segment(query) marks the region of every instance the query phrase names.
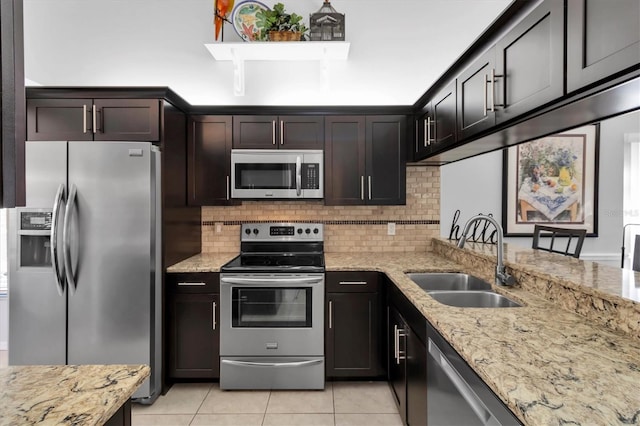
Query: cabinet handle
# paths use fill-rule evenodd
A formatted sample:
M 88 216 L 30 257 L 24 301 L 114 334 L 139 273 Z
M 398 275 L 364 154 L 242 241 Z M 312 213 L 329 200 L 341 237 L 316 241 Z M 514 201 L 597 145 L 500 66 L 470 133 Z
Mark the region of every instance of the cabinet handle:
M 427 123 L 426 126 L 426 145 L 428 145 L 430 146 L 432 142 L 431 131 L 432 120 L 430 116 L 428 116 L 426 122 Z
M 213 313 L 212 314 L 212 329 L 215 330 L 216 330 L 217 325 L 216 320 L 216 309 L 217 307 L 216 302 L 212 302 Z
M 428 138 L 429 140 L 428 133 L 428 119 L 430 117 L 427 117 L 427 119 L 424 120 L 424 147 L 427 147 L 428 143 Z
M 488 106 L 488 96 L 487 85 L 489 80 L 487 79 L 490 77 L 486 74 L 484 74 L 483 95 L 483 116 L 485 117 L 487 116 Z
M 364 200 L 364 175 L 362 175 L 361 178 L 361 200 Z
M 85 105 L 83 105 L 83 133 L 87 134 L 87 106 Z
M 368 199 L 371 200 L 372 198 L 372 177 L 370 176 L 368 176 Z
M 367 285 L 367 282 L 365 281 L 341 281 L 340 280 L 339 285 Z
M 400 364 L 399 359 L 399 337 L 398 328 L 397 324 L 394 324 L 394 357 L 396 361 L 397 366 L 398 365 Z
M 228 201 L 230 198 L 230 178 L 228 174 L 226 177 L 226 200 Z
M 283 142 L 284 136 L 284 123 L 282 119 L 280 122 L 280 145 L 283 145 L 284 141 Z
M 401 328 L 398 328 L 398 364 L 399 364 L 401 360 L 405 360 L 406 359 L 405 352 L 400 350 L 400 338 L 406 336 L 405 329 Z
M 272 144 L 275 145 L 276 145 L 276 121 L 274 120 L 272 120 Z
M 207 284 L 204 282 L 180 282 L 176 285 L 181 286 L 204 286 Z
M 93 132 L 94 134 L 97 133 L 97 116 L 96 107 L 94 104 L 92 107 L 92 116 Z
M 328 317 L 329 324 L 327 328 L 332 329 L 332 323 L 333 323 L 332 319 L 333 315 L 332 310 L 332 302 L 330 299 L 328 307 L 329 312 Z
M 504 76 L 495 74 L 495 69 L 492 68 L 490 74 L 490 83 L 491 87 L 490 90 L 491 102 L 489 111 L 494 112 L 496 111 L 496 107 L 500 106 L 501 107 L 505 106 L 503 105 L 505 104 L 496 104 L 495 101 L 495 84 L 496 78 L 501 78 Z

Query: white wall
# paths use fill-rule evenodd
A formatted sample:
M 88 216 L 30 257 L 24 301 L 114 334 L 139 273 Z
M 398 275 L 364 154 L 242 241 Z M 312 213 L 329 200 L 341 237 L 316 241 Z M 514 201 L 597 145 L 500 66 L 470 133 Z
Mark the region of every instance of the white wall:
M 640 111 L 603 121 L 600 128 L 600 146 L 598 200 L 598 237 L 585 239 L 581 259 L 607 261 L 619 266 L 621 248 L 623 217 L 623 180 L 624 134 L 640 132 Z M 500 223 L 502 216 L 502 152 L 498 151 L 447 165 L 441 167 L 441 234 L 444 238 L 449 236 L 453 215 L 456 209 L 461 209 L 461 216 L 458 222 L 461 228 L 465 221 L 477 213 L 492 214 Z M 531 247 L 531 238 L 526 237 L 505 238 L 506 242 Z
M 8 300 L 6 296 L 0 294 L 0 350 L 7 350 L 8 346 Z

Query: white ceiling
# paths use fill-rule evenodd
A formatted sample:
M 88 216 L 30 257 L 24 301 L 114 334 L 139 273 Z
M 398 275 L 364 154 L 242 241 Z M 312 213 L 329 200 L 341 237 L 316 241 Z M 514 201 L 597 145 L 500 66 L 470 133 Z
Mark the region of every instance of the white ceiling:
M 319 62 L 261 61 L 245 63 L 246 93 L 243 97 L 233 96 L 233 68 L 231 62 L 215 61 L 203 44 L 213 42 L 213 0 L 24 0 L 25 74 L 28 81 L 47 86 L 168 86 L 193 105 L 412 105 L 425 91 L 508 5 L 510 0 L 332 0 L 333 7 L 346 15 L 346 39 L 352 44 L 347 62 L 332 62 L 329 67 L 330 86 L 323 91 Z M 322 0 L 284 0 L 287 12 L 294 12 L 306 17 L 321 7 Z M 232 27 L 226 25 L 224 41 L 239 41 Z M 269 7 L 277 1 L 262 0 Z

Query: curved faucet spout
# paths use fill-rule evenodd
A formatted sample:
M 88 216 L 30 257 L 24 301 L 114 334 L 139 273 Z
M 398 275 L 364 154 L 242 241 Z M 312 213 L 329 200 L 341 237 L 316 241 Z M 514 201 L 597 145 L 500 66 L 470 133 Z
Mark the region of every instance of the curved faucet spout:
M 458 248 L 463 248 L 465 244 L 468 232 L 471 228 L 472 224 L 478 221 L 485 220 L 493 224 L 497 231 L 497 260 L 495 276 L 495 281 L 496 285 L 510 286 L 515 284 L 515 279 L 509 274 L 506 271 L 503 260 L 503 230 L 501 226 L 492 216 L 484 215 L 476 215 L 468 220 L 465 225 L 460 239 L 457 244 Z

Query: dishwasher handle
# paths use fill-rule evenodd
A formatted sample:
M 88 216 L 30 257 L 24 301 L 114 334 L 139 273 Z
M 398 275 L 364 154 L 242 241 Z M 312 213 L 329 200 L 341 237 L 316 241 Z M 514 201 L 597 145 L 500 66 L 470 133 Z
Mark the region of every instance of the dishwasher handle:
M 469 405 L 476 415 L 481 420 L 483 425 L 494 424 L 500 424 L 500 423 L 466 382 L 433 340 L 429 337 L 428 342 L 428 352 L 435 361 L 441 370 L 451 381 L 458 391 Z

